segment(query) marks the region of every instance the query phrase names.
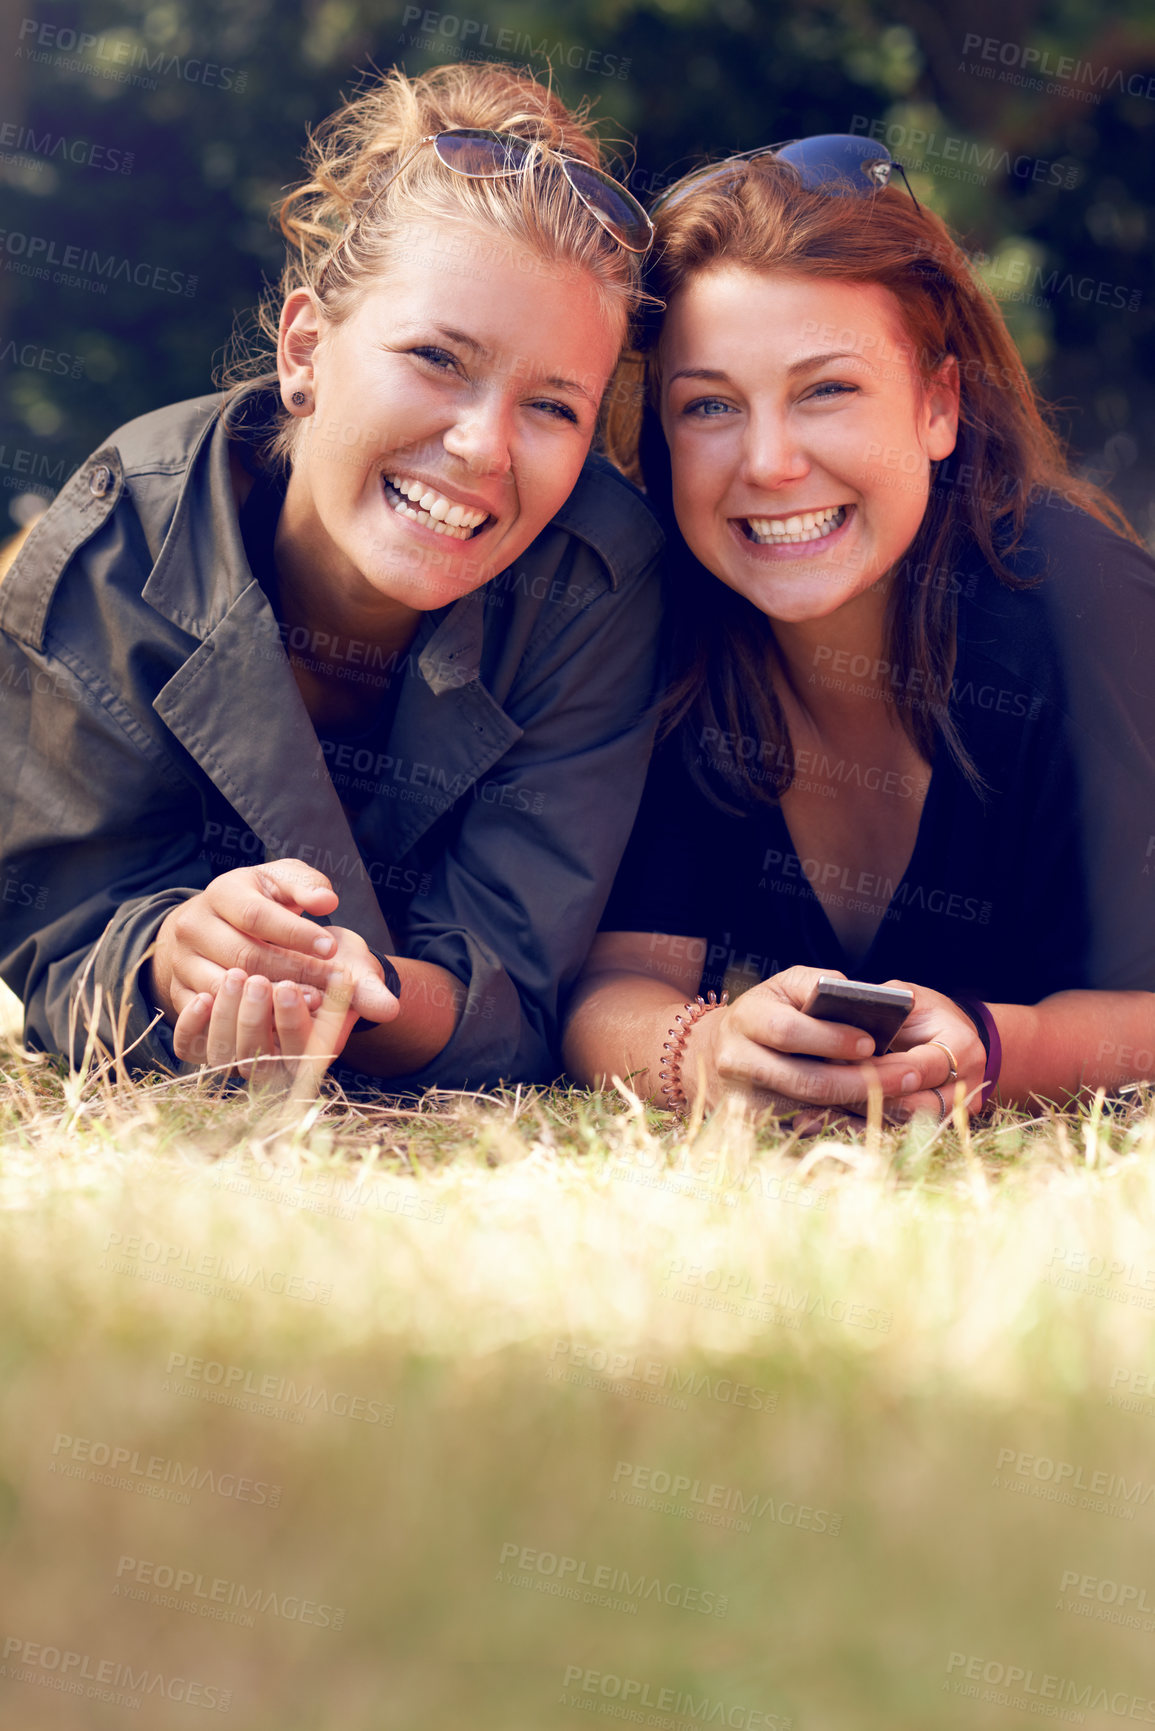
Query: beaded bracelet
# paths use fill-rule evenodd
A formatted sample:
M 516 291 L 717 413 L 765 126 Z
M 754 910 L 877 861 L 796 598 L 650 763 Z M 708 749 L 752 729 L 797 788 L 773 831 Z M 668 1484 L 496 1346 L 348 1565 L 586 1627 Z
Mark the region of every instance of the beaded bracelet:
M 684 1115 L 688 1104 L 688 1099 L 682 1086 L 681 1069 L 687 1038 L 694 1024 L 710 1010 L 723 1007 L 728 1003 L 728 992 L 723 991 L 720 998 L 711 990 L 706 998 L 699 996 L 683 1005 L 683 1013 L 675 1017 L 674 1026 L 668 1030 L 668 1038 L 663 1043 L 663 1050 L 669 1055 L 663 1060 L 659 1073 L 665 1105 L 680 1115 Z
M 1002 1056 L 1001 1040 L 995 1022 L 987 1005 L 975 996 L 967 993 L 951 993 L 952 999 L 970 1018 L 974 1024 L 984 1047 L 986 1058 L 984 1077 L 979 1109 L 985 1108 L 990 1102 L 997 1088 L 1001 1068 Z

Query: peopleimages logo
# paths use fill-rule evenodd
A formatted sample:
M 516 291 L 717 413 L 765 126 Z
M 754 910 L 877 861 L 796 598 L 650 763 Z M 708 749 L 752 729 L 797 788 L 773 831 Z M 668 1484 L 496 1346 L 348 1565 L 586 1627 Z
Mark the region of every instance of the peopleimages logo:
M 1048 1673 L 1037 1673 L 1031 1668 L 952 1651 L 948 1659 L 942 1690 L 995 1701 L 1051 1717 L 1072 1719 L 1078 1716 L 1063 1713 L 1059 1704 L 1098 1711 L 1148 1724 L 1155 1724 L 1155 1701 L 1125 1692 L 1091 1684 L 1081 1685 L 1071 1679 Z M 1057 1703 L 1055 1709 L 1039 1705 L 1042 1700 Z M 987 1685 L 987 1691 L 980 1697 L 978 1687 L 979 1682 Z
M 641 1572 L 635 1577 L 627 1569 L 605 1564 L 595 1565 L 582 1559 L 507 1542 L 502 1543 L 496 1581 L 505 1585 L 528 1586 L 559 1596 L 582 1599 L 584 1593 L 593 1595 L 591 1602 L 598 1602 L 597 1594 L 623 1595 L 611 1608 L 628 1609 L 633 1615 L 641 1602 L 653 1601 L 661 1605 L 720 1618 L 728 1614 L 729 1596 L 682 1583 L 666 1582 Z M 516 1566 L 505 1571 L 507 1562 Z
M 160 1595 L 175 1597 L 179 1609 L 189 1605 L 197 1614 L 225 1621 L 240 1620 L 227 1614 L 231 1611 L 244 1613 L 250 1610 L 314 1627 L 342 1629 L 345 1617 L 345 1609 L 305 1597 L 217 1577 L 210 1578 L 193 1569 L 154 1560 L 120 1556 L 113 1591 L 120 1596 L 139 1598 L 145 1602 L 161 1603 Z M 181 1604 L 180 1595 L 192 1596 Z
M 105 1690 L 126 1690 L 130 1697 L 158 1696 L 187 1705 L 225 1712 L 229 1710 L 232 1690 L 134 1667 L 131 1663 L 94 1656 L 17 1636 L 7 1636 L 4 1641 L 0 1676 L 13 1681 L 33 1682 L 65 1692 L 138 1708 L 142 1701 L 123 1698 L 113 1701 Z

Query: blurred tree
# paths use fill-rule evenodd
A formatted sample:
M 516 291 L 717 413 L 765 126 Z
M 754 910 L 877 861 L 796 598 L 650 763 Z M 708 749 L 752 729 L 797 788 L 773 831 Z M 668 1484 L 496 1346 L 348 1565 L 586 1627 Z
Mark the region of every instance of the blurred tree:
M 985 269 L 1045 390 L 1060 398 L 1076 448 L 1150 530 L 1155 410 L 1143 385 L 1153 364 L 1150 147 L 1155 138 L 1155 23 L 1146 0 L 1123 0 L 1108 20 L 1087 0 L 889 0 L 802 0 L 787 7 L 748 0 L 571 0 L 544 8 L 535 0 L 452 0 L 455 11 L 382 0 L 94 0 L 0 1 L 0 304 L 0 479 L 11 502 L 30 489 L 49 493 L 113 426 L 145 409 L 211 388 L 213 359 L 280 263 L 280 243 L 268 224 L 269 202 L 296 177 L 306 126 L 326 115 L 366 68 L 400 62 L 413 72 L 464 54 L 548 69 L 566 99 L 590 98 L 616 138 L 637 137 L 625 163 L 643 196 L 700 157 L 826 129 L 873 132 L 910 165 L 917 189 L 988 259 Z

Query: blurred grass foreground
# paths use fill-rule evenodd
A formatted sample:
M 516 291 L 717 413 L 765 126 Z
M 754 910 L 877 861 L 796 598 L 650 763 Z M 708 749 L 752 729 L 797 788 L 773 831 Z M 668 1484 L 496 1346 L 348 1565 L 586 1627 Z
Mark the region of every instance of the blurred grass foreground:
M 718 1119 L 680 1128 L 622 1095 L 445 1096 L 411 1112 L 351 1107 L 330 1096 L 279 1127 L 242 1095 L 218 1100 L 181 1081 L 114 1090 L 106 1077 L 71 1078 L 20 1051 L 11 1025 L 1 1045 L 0 1726 L 7 1730 L 230 1725 L 255 1731 L 571 1731 L 588 1722 L 811 1731 L 1155 1722 L 1154 1118 L 1143 1111 L 1000 1120 L 962 1140 L 952 1126 L 796 1143 Z

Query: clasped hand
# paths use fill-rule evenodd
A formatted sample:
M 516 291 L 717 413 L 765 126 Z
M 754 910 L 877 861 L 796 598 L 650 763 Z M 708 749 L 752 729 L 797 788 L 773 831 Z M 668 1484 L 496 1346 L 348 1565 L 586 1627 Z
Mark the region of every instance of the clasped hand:
M 985 1069 L 985 1049 L 970 1018 L 947 996 L 904 980 L 885 982 L 912 990 L 915 1004 L 888 1053 L 875 1058 L 873 1039 L 854 1027 L 823 1021 L 803 1013 L 801 1006 L 819 976 L 846 978 L 835 970 L 795 966 L 744 992 L 734 1003 L 700 1018 L 689 1036 L 682 1062 L 682 1082 L 689 1095 L 704 1081 L 708 1106 L 728 1095 L 741 1097 L 751 1109 L 799 1115 L 804 1129 L 845 1116 L 864 1116 L 871 1089 L 881 1090 L 886 1116 L 900 1121 L 920 1109 L 943 1115 L 936 1087 L 948 1112 L 954 1106 L 955 1086 L 946 1049 L 954 1056 L 968 1112 L 978 1107 Z
M 281 860 L 225 873 L 169 913 L 159 930 L 151 968 L 154 998 L 174 1025 L 174 1050 L 181 1060 L 239 1073 L 271 1087 L 285 1087 L 310 1071 L 318 1077 L 343 1048 L 351 1030 L 361 1015 L 383 1024 L 399 1014 L 399 1002 L 383 984 L 381 967 L 358 934 L 339 926 L 321 927 L 302 915 L 326 916 L 336 909 L 339 899 L 326 876 L 299 860 Z

